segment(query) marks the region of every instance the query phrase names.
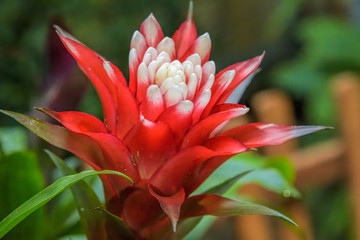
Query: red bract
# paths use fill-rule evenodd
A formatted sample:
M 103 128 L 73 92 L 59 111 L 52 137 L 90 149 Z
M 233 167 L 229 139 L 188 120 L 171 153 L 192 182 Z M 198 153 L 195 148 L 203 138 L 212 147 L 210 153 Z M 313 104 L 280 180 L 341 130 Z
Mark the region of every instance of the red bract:
M 104 122 L 88 114 L 79 112 L 57 112 L 47 109 L 39 109 L 65 126 L 39 125 L 35 132 L 54 145 L 72 152 L 95 168 L 117 170 L 129 176 L 135 183 L 131 186 L 128 180 L 114 176 L 102 177 L 105 188 L 107 210 L 123 219 L 137 239 L 152 238 L 165 226 L 169 227 L 169 218 L 175 231 L 178 222 L 190 217 L 208 215 L 230 215 L 228 208 L 235 203 L 230 200 L 214 195 L 189 196 L 218 166 L 234 155 L 255 147 L 279 144 L 290 139 L 322 129 L 324 127 L 310 126 L 294 127 L 260 123 L 246 124 L 218 134 L 222 126 L 229 120 L 244 114 L 249 110 L 245 106 L 226 102 L 232 92 L 242 84 L 260 65 L 263 55 L 233 65 L 215 74 L 215 62 L 209 61 L 211 42 L 208 32 L 198 37 L 190 9 L 188 17 L 171 38 L 165 37 L 159 24 L 152 14 L 141 24 L 140 31 L 135 31 L 130 45 L 129 64 L 130 76 L 128 85 L 120 70 L 104 58 L 91 50 L 67 33 L 57 27 L 58 36 L 93 84 L 100 98 L 103 108 Z

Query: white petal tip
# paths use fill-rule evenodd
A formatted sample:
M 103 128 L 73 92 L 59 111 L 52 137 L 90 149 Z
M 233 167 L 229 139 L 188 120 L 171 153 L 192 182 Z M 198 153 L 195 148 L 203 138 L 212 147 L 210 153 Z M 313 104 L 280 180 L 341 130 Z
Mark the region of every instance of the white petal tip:
M 200 106 L 206 106 L 209 102 L 211 98 L 211 93 L 212 95 L 211 89 L 207 89 L 207 91 L 206 89 L 200 97 L 199 96 L 199 101 L 198 101 Z
M 156 85 L 152 85 L 150 86 L 149 86 L 147 90 L 147 94 L 146 95 L 149 100 L 154 103 L 159 103 L 161 102 L 162 104 L 162 94 L 158 86 Z
M 140 44 L 145 44 L 145 39 L 143 35 L 137 30 L 133 33 L 133 35 L 131 41 L 131 48 L 132 48 Z
M 137 52 L 135 48 L 132 48 L 129 53 L 129 66 L 130 68 L 135 66 L 132 65 L 138 61 L 138 57 Z
M 173 232 L 175 233 L 177 228 L 177 222 L 171 221 L 172 225 Z
M 111 68 L 110 63 L 109 61 L 105 61 L 103 62 L 103 66 L 106 70 L 107 69 Z
M 142 34 L 137 30 L 133 33 L 131 41 L 133 41 L 135 39 L 140 37 L 140 34 L 142 37 Z
M 136 51 L 137 52 L 135 48 L 131 48 L 131 51 L 130 49 L 129 55 L 136 55 Z
M 210 40 L 210 36 L 208 32 L 205 32 L 204 34 L 199 37 L 203 37 L 206 38 Z
M 144 21 L 148 21 L 151 20 L 149 21 L 154 20 L 156 21 L 156 19 L 153 13 L 151 12 L 145 19 Z
M 191 55 L 185 60 L 192 62 L 193 64 L 193 66 L 198 65 L 202 64 L 201 63 L 201 58 L 199 54 L 196 53 Z
M 177 86 L 175 85 L 171 87 L 167 91 L 164 96 L 166 104 L 166 107 L 170 107 L 178 103 L 182 100 L 183 96 L 182 90 Z
M 104 61 L 103 63 L 103 67 L 108 75 L 110 76 L 108 77 L 113 77 L 115 74 L 113 68 L 111 66 L 109 61 Z
M 159 52 L 163 52 L 161 51 L 167 52 L 169 56 L 173 56 L 175 52 L 175 45 L 174 41 L 170 38 L 168 37 L 164 37 L 157 46 L 158 53 Z
M 192 102 L 189 100 L 184 100 L 186 101 L 182 101 L 178 104 L 178 108 L 181 112 L 185 113 L 188 113 L 193 111 L 194 106 L 193 102 Z
M 229 73 L 229 78 L 233 78 L 235 75 L 236 71 L 234 70 L 230 70 Z

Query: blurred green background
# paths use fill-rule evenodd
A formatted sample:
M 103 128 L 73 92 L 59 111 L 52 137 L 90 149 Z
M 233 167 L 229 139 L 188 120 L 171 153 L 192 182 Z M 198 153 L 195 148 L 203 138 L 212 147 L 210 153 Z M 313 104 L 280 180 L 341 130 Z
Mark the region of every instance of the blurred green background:
M 255 78 L 241 101 L 248 105 L 250 98 L 260 90 L 270 88 L 280 88 L 290 94 L 296 107 L 296 114 L 299 124 L 323 125 L 336 126 L 336 119 L 333 100 L 330 90 L 330 79 L 334 74 L 345 71 L 360 72 L 360 0 L 222 0 L 194 0 L 194 17 L 199 33 L 209 32 L 213 43 L 211 58 L 219 70 L 233 63 L 253 57 L 266 51 L 266 56 L 261 66 L 262 70 Z M 187 15 L 188 1 L 168 0 L 151 1 L 147 0 L 79 0 L 67 1 L 45 0 L 0 0 L 0 108 L 25 113 L 32 113 L 33 106 L 49 106 L 56 110 L 65 110 L 78 109 L 101 117 L 100 105 L 95 92 L 87 83 L 84 76 L 77 68 L 56 39 L 52 24 L 58 24 L 66 29 L 88 46 L 114 63 L 127 75 L 129 44 L 133 33 L 150 12 L 153 12 L 163 28 L 165 35 L 170 36 Z M 342 182 L 323 189 L 314 189 L 304 194 L 303 199 L 310 209 L 317 239 L 350 239 L 350 223 L 348 198 Z M 0 118 L 0 137 L 3 150 L 4 159 L 11 158 L 19 150 L 27 149 L 22 130 L 13 127 L 18 124 L 3 115 Z M 314 142 L 334 137 L 337 131 L 330 131 L 304 140 Z M 34 193 L 44 184 L 43 180 L 37 179 L 34 183 Z M 35 163 L 28 168 L 36 167 L 36 157 L 29 153 L 23 153 Z M 4 197 L 5 193 L 0 191 L 0 198 Z M 20 166 L 24 165 L 20 163 L 11 163 Z

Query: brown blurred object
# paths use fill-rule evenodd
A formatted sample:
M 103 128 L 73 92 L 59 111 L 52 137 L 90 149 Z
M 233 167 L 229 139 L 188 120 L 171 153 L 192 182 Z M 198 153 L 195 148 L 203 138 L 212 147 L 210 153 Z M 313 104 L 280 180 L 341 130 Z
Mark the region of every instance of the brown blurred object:
M 340 137 L 313 145 L 304 149 L 299 149 L 296 139 L 276 147 L 270 146 L 263 149 L 266 155 L 287 154 L 292 161 L 297 172 L 296 187 L 303 192 L 314 187 L 324 187 L 336 182 L 346 179 L 350 196 L 352 200 L 354 239 L 360 239 L 360 174 L 360 146 L 360 113 L 359 109 L 360 97 L 360 78 L 354 74 L 344 73 L 333 77 L 333 91 L 337 104 L 339 120 Z M 265 216 L 246 216 L 240 217 L 235 221 L 237 238 L 243 240 L 270 240 L 277 239 L 282 240 L 315 239 L 310 216 L 305 206 L 300 200 L 292 199 L 284 199 L 256 186 L 250 185 L 241 190 L 241 193 L 252 196 L 256 199 L 267 199 L 267 205 L 282 206 L 285 211 L 300 227 L 300 231 L 294 231 L 281 221 Z M 271 122 L 279 124 L 294 125 L 295 121 L 294 112 L 291 100 L 286 94 L 278 90 L 266 90 L 255 95 L 251 101 L 252 109 L 256 110 L 255 115 L 260 122 Z
M 348 182 L 348 186 L 353 206 L 353 215 L 354 239 L 360 239 L 360 161 L 360 113 L 359 109 L 360 97 L 360 79 L 356 76 L 350 73 L 344 73 L 336 77 L 334 83 L 334 93 L 336 98 L 338 113 L 341 129 L 346 155 L 346 168 L 345 170 Z
M 240 239 L 244 240 L 257 239 L 261 240 L 274 239 L 270 236 L 275 236 L 280 239 L 293 240 L 306 238 L 310 240 L 314 239 L 311 227 L 311 223 L 308 212 L 302 204 L 297 200 L 293 200 L 283 203 L 295 222 L 296 222 L 302 227 L 303 231 L 299 233 L 288 228 L 281 222 L 274 222 L 276 231 L 269 230 L 270 219 L 265 216 L 251 216 L 250 218 L 246 217 L 239 219 L 238 227 L 240 230 Z M 260 122 L 268 122 L 286 125 L 295 125 L 295 118 L 293 106 L 290 98 L 282 92 L 278 90 L 268 90 L 259 93 L 252 98 L 251 105 L 255 111 L 257 118 Z M 278 146 L 268 146 L 263 149 L 265 154 L 270 156 L 284 154 L 288 155 L 297 150 L 298 146 L 297 140 L 295 139 L 287 142 Z M 256 199 L 274 199 L 274 195 L 264 190 L 258 189 L 255 195 Z M 261 225 L 259 229 L 262 229 L 262 236 L 259 236 L 259 231 L 249 227 L 252 221 L 256 221 L 256 224 L 251 224 L 257 228 Z M 254 192 L 246 192 L 247 195 L 254 195 Z M 276 202 L 282 201 L 277 196 Z M 244 226 L 248 226 L 245 231 Z
M 82 99 L 88 87 L 88 82 L 78 70 L 76 67 L 76 61 L 66 49 L 62 43 L 55 30 L 54 25 L 58 25 L 66 31 L 70 32 L 59 17 L 55 17 L 50 24 L 46 41 L 46 56 L 48 65 L 46 73 L 44 77 L 43 86 L 44 97 L 40 100 L 43 106 L 45 106 L 55 111 L 64 111 L 76 108 Z

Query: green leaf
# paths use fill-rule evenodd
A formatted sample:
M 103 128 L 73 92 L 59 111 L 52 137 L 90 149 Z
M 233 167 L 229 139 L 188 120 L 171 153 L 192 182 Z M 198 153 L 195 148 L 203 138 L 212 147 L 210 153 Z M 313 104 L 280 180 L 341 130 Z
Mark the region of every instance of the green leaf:
M 202 221 L 203 217 L 193 217 L 195 218 L 184 219 L 183 221 L 179 222 L 178 227 L 176 233 L 176 239 L 183 239 L 197 226 L 198 226 L 201 221 Z M 210 224 L 212 223 L 211 221 Z
M 88 163 L 93 166 L 92 164 L 99 165 L 103 165 L 103 161 L 104 161 L 102 152 L 99 146 L 96 141 L 87 135 L 70 131 L 67 129 L 58 125 L 50 124 L 22 114 L 10 111 L 0 110 L 3 113 L 11 117 L 30 130 L 35 133 L 39 137 L 55 146 L 69 151 L 73 153 Z
M 78 210 L 84 230 L 89 240 L 94 239 L 105 239 L 106 234 L 105 225 L 105 221 L 102 215 L 95 209 L 103 205 L 101 203 L 92 189 L 85 181 L 80 181 L 70 188 Z M 64 176 L 77 173 L 67 166 L 62 159 L 57 156 L 48 150 L 44 150 L 49 156 L 59 170 Z
M 251 170 L 247 170 L 233 177 L 218 185 L 213 187 L 205 192 L 207 194 L 211 194 L 222 195 L 229 189 L 241 178 L 247 175 L 249 173 L 253 171 Z
M 289 182 L 289 183 L 293 183 L 295 180 L 296 176 L 296 172 L 292 162 L 285 156 L 274 156 L 276 157 L 272 157 L 266 161 L 266 167 L 271 168 L 278 170 L 281 175 L 285 178 L 285 180 Z
M 237 199 L 238 195 L 237 189 L 238 189 L 245 184 L 251 183 L 255 183 L 267 189 L 289 197 L 299 197 L 299 192 L 291 185 L 294 177 L 294 170 L 290 161 L 284 157 L 268 158 L 252 153 L 241 153 L 230 159 L 221 166 L 191 195 L 201 194 L 212 188 L 214 188 L 218 185 L 230 180 L 228 179 L 236 179 L 239 172 L 244 172 L 252 170 L 252 171 L 243 176 L 234 184 L 227 189 L 224 193 L 225 196 Z
M 27 135 L 26 131 L 23 128 L 19 127 L 12 127 L 10 128 L 0 128 L 0 142 L 1 148 L 5 154 L 9 154 L 15 152 L 25 150 L 27 149 L 27 141 L 28 143 Z
M 244 185 L 250 183 L 255 183 L 267 189 L 268 190 L 276 192 L 281 194 L 285 197 L 291 197 L 298 198 L 300 197 L 300 193 L 284 178 L 282 174 L 280 174 L 278 170 L 269 168 L 270 169 L 261 169 L 254 171 L 246 176 L 241 180 L 240 179 L 241 185 Z
M 56 199 L 53 199 L 54 203 L 51 207 L 50 211 L 47 217 L 48 224 L 47 229 L 44 230 L 45 232 L 46 239 L 58 239 L 58 238 L 66 235 L 70 235 L 74 233 L 79 233 L 78 229 L 83 230 L 80 217 L 77 210 L 75 202 L 73 196 L 71 192 L 66 191 L 59 195 L 58 195 Z M 57 180 L 60 176 L 56 178 Z
M 192 195 L 193 196 L 204 193 L 209 193 L 226 196 L 233 199 L 242 200 L 238 192 L 238 191 L 244 184 L 251 183 L 255 183 L 267 189 L 281 194 L 287 197 L 291 196 L 296 197 L 300 195 L 296 189 L 291 184 L 294 177 L 294 170 L 290 161 L 284 157 L 275 157 L 270 159 L 253 153 L 241 153 L 230 159 L 217 169 Z M 195 231 L 190 233 L 196 240 L 205 230 L 199 230 L 200 228 L 205 229 L 210 227 L 214 218 L 204 219 L 196 228 Z M 216 189 L 222 189 L 219 191 Z M 209 218 L 209 216 L 204 217 Z
M 241 173 L 227 180 L 222 183 L 215 186 L 204 192 L 207 194 L 212 194 L 221 195 L 228 191 L 238 180 L 246 175 L 252 171 L 253 170 L 249 170 Z M 186 219 L 180 222 L 177 230 L 176 235 L 178 239 L 182 239 L 196 227 L 201 221 L 203 217 L 198 217 L 194 218 Z M 206 229 L 211 226 L 211 225 L 213 221 L 209 220 L 211 221 L 205 221 L 202 225 L 202 229 Z
M 116 239 L 120 238 L 123 240 L 130 240 L 135 238 L 123 220 L 117 216 L 109 212 L 105 209 L 101 207 L 99 207 L 95 209 L 99 211 L 103 214 L 103 215 L 106 220 L 107 226 L 107 238 L 110 239 Z
M 7 233 L 15 226 L 25 218 L 33 212 L 48 202 L 57 195 L 70 187 L 74 184 L 82 180 L 87 177 L 102 174 L 112 174 L 124 177 L 125 178 L 132 182 L 130 178 L 123 174 L 115 171 L 109 170 L 98 171 L 92 170 L 88 170 L 75 174 L 63 177 L 58 180 L 46 188 L 24 203 L 16 209 L 4 219 L 0 223 L 0 239 Z
M 257 204 L 249 202 L 241 201 L 236 201 L 231 199 L 216 195 L 208 194 L 204 194 L 191 197 L 184 202 L 181 213 L 180 219 L 183 219 L 208 215 L 217 216 L 225 216 L 248 215 L 257 214 L 262 215 L 266 215 L 278 217 L 283 219 L 291 223 L 296 226 L 298 225 L 289 218 L 282 214 L 274 210 L 264 206 Z
M 69 235 L 62 237 L 56 240 L 88 240 L 85 235 Z
M 21 151 L 3 157 L 0 161 L 0 219 L 4 218 L 23 202 L 25 201 L 35 194 L 43 189 L 44 185 L 44 180 L 35 153 L 28 151 Z M 43 208 L 41 208 L 11 231 L 4 239 L 25 239 L 32 240 L 43 239 L 44 235 L 43 230 L 45 226 L 45 213 Z
M 200 218 L 202 219 L 201 220 L 192 231 L 188 233 L 184 239 L 186 240 L 199 239 L 204 239 L 205 234 L 206 234 L 214 223 L 216 221 L 217 217 L 213 216 L 204 216 Z M 197 217 L 193 218 L 185 219 L 185 221 L 187 220 L 196 219 L 200 217 Z
M 297 226 L 297 224 L 287 217 L 280 213 L 274 210 L 264 206 L 249 202 L 241 201 L 237 201 L 217 195 L 209 194 L 204 194 L 191 197 L 185 201 L 182 207 L 178 229 L 176 233 L 175 232 L 176 239 L 182 239 L 197 225 L 196 229 L 185 239 L 200 239 L 215 219 L 213 216 L 228 216 L 245 215 L 256 214 L 273 216 L 281 218 Z M 170 228 L 170 223 L 163 226 L 163 229 Z

